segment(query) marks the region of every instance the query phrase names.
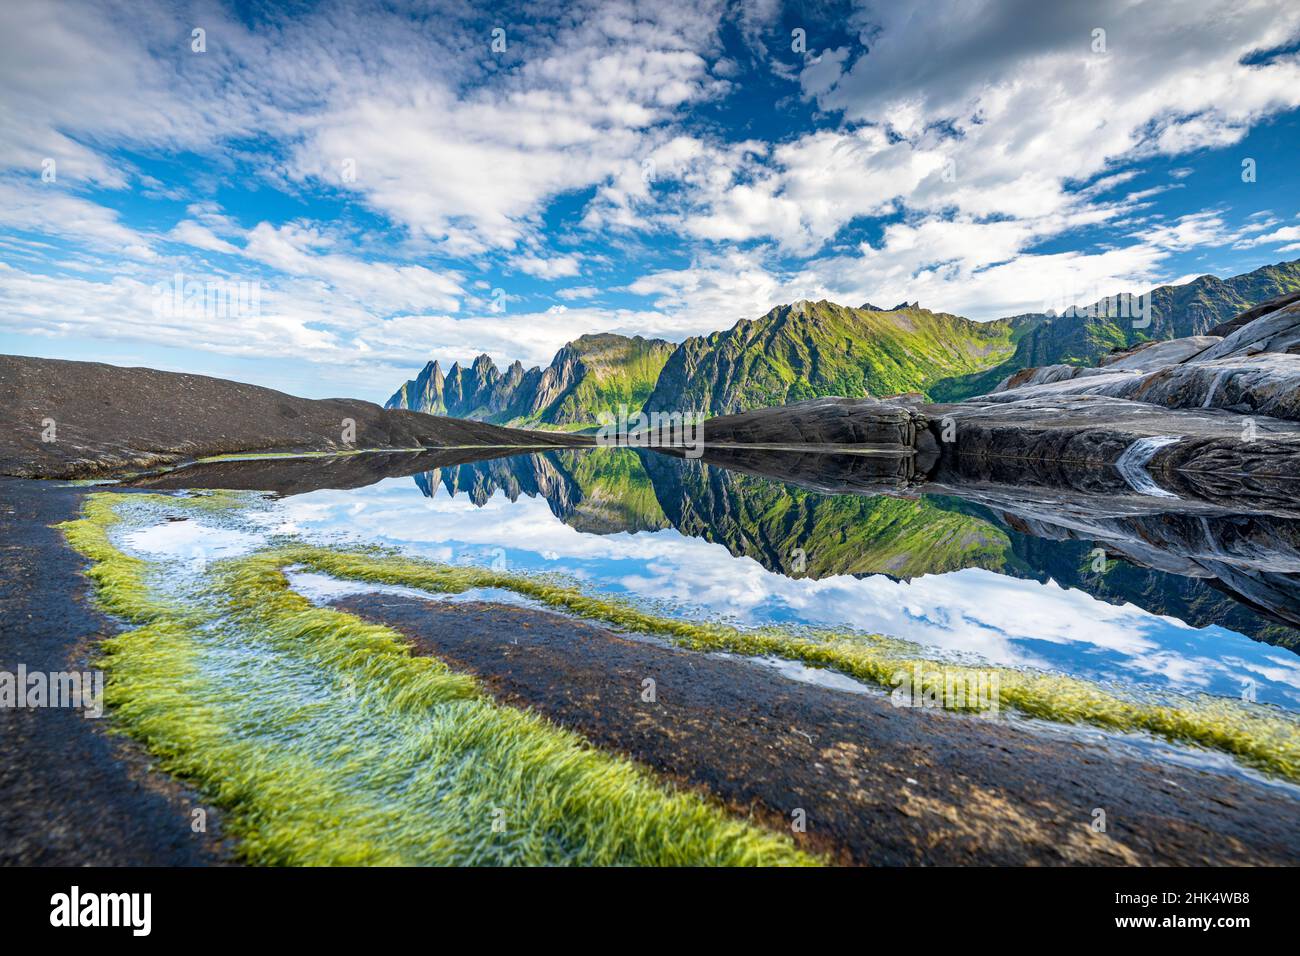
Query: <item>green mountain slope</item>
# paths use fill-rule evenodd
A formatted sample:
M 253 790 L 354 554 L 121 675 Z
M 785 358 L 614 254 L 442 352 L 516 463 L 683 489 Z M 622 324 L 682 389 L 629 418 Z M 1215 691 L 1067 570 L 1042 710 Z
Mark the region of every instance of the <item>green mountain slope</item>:
M 617 413 L 620 406 L 626 405 L 632 415 L 639 412 L 652 391 L 664 365 L 673 350 L 673 345 L 663 340 L 604 333 L 584 336 L 565 346 L 553 361 L 551 369 L 573 364 L 572 372 L 558 372 L 554 386 L 556 397 L 529 418 L 539 424 L 564 425 L 593 425 L 600 412 L 607 411 Z M 545 395 L 548 384 L 544 373 L 539 392 Z
M 1081 307 L 1072 315 L 1032 313 L 983 323 L 906 304 L 891 310 L 846 307 L 823 300 L 779 306 L 760 318 L 674 345 L 662 340 L 611 334 L 583 335 L 560 350 L 547 368 L 524 369 L 518 361 L 502 374 L 487 354 L 444 375 L 434 361 L 391 397 L 387 406 L 530 427 L 581 428 L 596 424 L 598 414 L 626 405 L 632 415 L 641 410 L 719 415 L 826 395 L 882 397 L 916 391 L 935 401 L 952 401 L 992 391 L 1004 377 L 1022 368 L 1053 364 L 1094 364 L 1107 352 L 1141 342 L 1201 334 L 1256 304 L 1300 288 L 1300 260 L 1267 266 L 1226 280 L 1206 275 L 1184 285 L 1159 287 L 1147 293 L 1149 324 L 1136 321 L 1111 299 Z
M 980 323 L 911 305 L 889 310 L 847 308 L 824 300 L 779 306 L 760 319 L 741 321 L 728 330 L 686 340 L 672 353 L 645 407 L 647 411 L 703 412 L 718 415 L 827 395 L 884 396 L 908 392 L 928 392 L 936 383 L 999 365 L 1013 357 L 1021 324 L 1008 320 Z

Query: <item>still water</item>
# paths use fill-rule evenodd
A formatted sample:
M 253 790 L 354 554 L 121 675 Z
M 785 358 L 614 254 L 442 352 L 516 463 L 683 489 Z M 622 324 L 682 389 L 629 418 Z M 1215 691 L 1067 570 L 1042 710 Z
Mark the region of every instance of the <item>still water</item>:
M 822 494 L 779 481 L 640 451 L 600 449 L 529 454 L 404 473 L 345 490 L 328 488 L 284 495 L 252 514 L 253 530 L 212 529 L 192 522 L 157 529 L 137 547 L 216 556 L 248 550 L 263 535 L 291 534 L 312 542 L 377 544 L 438 561 L 558 574 L 594 593 L 619 595 L 662 611 L 741 624 L 847 628 L 913 640 L 934 656 L 1061 672 L 1142 693 L 1209 693 L 1300 710 L 1300 656 L 1283 645 L 1299 638 L 1287 600 L 1300 569 L 1287 543 L 1300 540 L 1297 529 L 1279 518 L 1261 531 L 1254 516 L 1228 525 L 1251 522 L 1252 552 L 1243 555 L 1224 543 L 1222 526 L 1197 517 L 1195 541 L 1181 519 L 1144 515 L 1129 543 L 1117 539 L 1114 521 L 1095 537 L 1075 513 L 1054 525 L 1038 511 L 1030 518 L 955 497 Z M 1284 595 L 1270 607 L 1263 595 Z M 1274 544 L 1260 554 L 1261 536 Z

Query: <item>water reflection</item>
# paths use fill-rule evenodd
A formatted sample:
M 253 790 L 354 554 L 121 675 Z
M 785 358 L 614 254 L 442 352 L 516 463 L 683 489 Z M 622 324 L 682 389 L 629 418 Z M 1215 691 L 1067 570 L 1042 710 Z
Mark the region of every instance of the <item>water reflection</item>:
M 1291 518 L 1231 515 L 1193 508 L 1187 513 L 1159 513 L 1105 496 L 1076 495 L 1067 503 L 1027 490 L 1018 497 L 1001 487 L 983 486 L 956 494 L 821 494 L 795 484 L 642 451 L 553 451 L 478 461 L 388 456 L 387 473 L 409 475 L 345 489 L 317 489 L 285 498 L 266 514 L 270 529 L 320 538 L 378 542 L 441 560 L 503 564 L 516 569 L 559 571 L 595 589 L 671 605 L 682 613 L 728 617 L 738 622 L 845 626 L 908 638 L 945 653 L 1012 665 L 1043 667 L 1125 685 L 1236 696 L 1251 688 L 1261 701 L 1300 710 L 1300 656 L 1262 641 L 1294 642 L 1300 523 Z M 851 461 L 845 473 L 862 474 Z

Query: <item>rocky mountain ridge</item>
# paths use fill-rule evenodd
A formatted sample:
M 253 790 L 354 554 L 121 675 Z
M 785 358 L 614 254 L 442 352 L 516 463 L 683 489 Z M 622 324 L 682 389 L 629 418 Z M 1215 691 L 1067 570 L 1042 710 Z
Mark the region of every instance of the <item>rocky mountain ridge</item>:
M 445 375 L 436 360 L 428 363 L 415 378 L 402 385 L 384 407 L 522 426 L 546 425 L 556 427 L 593 425 L 600 410 L 616 412 L 620 403 L 639 410 L 674 346 L 663 340 L 604 333 L 582 336 L 560 349 L 546 368 L 534 367 L 526 370 L 517 360 L 502 373 L 488 354 L 481 354 L 469 365 L 454 363 Z
M 1028 367 L 1093 367 L 1113 350 L 1205 335 L 1269 299 L 1300 294 L 1300 259 L 1225 279 L 1205 275 L 1185 284 L 1159 287 L 1137 297 L 1117 295 L 1059 313 L 1029 313 L 983 323 L 927 309 L 913 300 L 886 310 L 866 303 L 855 309 L 824 300 L 779 305 L 757 319 L 743 319 L 729 329 L 677 343 L 607 334 L 581 336 L 560 350 L 547 368 L 526 369 L 517 361 L 502 373 L 487 354 L 443 373 L 434 361 L 395 393 L 386 406 L 529 427 L 579 428 L 596 424 L 598 414 L 626 403 L 631 411 L 696 412 L 717 416 L 826 396 L 881 397 L 912 393 L 937 401 L 956 401 L 993 391 L 1007 377 Z

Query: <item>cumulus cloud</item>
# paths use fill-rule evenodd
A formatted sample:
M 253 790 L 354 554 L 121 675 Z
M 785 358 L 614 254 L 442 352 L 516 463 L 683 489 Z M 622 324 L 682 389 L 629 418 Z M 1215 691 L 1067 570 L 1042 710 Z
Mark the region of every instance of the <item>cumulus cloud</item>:
M 725 173 L 699 183 L 680 221 L 692 235 L 717 242 L 773 242 L 786 253 L 807 257 L 825 248 L 852 222 L 897 213 L 905 217 L 855 259 L 837 255 L 813 266 L 821 274 L 836 266 L 911 298 L 951 277 L 976 301 L 952 306 L 984 315 L 999 302 L 970 287 L 1063 265 L 1077 287 L 1103 281 L 1147 284 L 1168 252 L 1224 243 L 1230 238 L 1212 214 L 1148 226 L 1127 251 L 1031 257 L 1029 269 L 1012 262 L 1046 240 L 1076 228 L 1124 222 L 1162 187 L 1110 200 L 1100 197 L 1135 173 L 1113 171 L 1117 163 L 1232 144 L 1264 117 L 1300 106 L 1300 60 L 1293 54 L 1254 63 L 1251 52 L 1281 46 L 1300 33 L 1300 9 L 1262 0 L 1238 0 L 1209 4 L 1107 2 L 1097 5 L 952 0 L 920 12 L 901 4 L 873 4 L 859 10 L 854 20 L 864 42 L 859 50 L 836 49 L 803 69 L 802 89 L 821 108 L 841 115 L 844 127 L 814 131 L 729 165 L 715 154 L 709 161 Z
M 513 267 L 526 274 L 548 280 L 576 277 L 581 271 L 578 257 L 573 255 L 564 255 L 547 258 L 534 255 L 523 255 L 511 258 L 510 263 Z

